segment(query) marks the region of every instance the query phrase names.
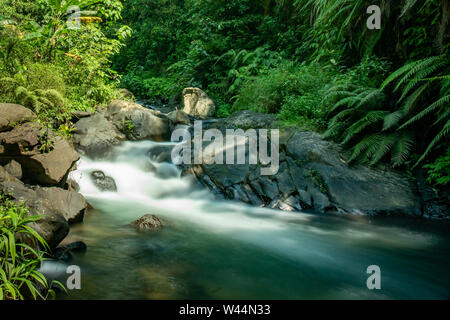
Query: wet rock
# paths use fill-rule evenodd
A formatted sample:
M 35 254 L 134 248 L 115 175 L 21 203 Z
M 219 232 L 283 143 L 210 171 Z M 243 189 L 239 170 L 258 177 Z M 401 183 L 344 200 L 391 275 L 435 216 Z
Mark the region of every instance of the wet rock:
M 163 179 L 176 178 L 179 176 L 179 172 L 177 168 L 173 165 L 165 162 L 156 166 L 155 170 L 155 174 L 160 178 Z
M 48 199 L 39 197 L 34 190 L 24 185 L 21 181 L 16 179 L 10 175 L 0 167 L 0 191 L 8 195 L 11 199 L 17 203 L 23 203 L 28 210 L 29 214 L 33 216 L 40 215 L 41 219 L 28 225 L 38 232 L 48 244 L 51 249 L 55 248 L 67 235 L 69 231 L 69 224 L 62 213 L 55 211 Z
M 404 215 L 421 216 L 422 211 L 415 185 L 403 174 L 390 170 L 383 170 L 361 166 L 351 166 L 346 163 L 344 154 L 339 146 L 322 138 L 319 133 L 295 130 L 289 127 L 289 132 L 285 134 L 281 142 L 279 172 L 272 176 L 260 176 L 261 165 L 234 165 L 206 164 L 196 165 L 195 176 L 206 186 L 216 192 L 220 192 L 228 198 L 233 198 L 248 203 L 256 203 L 255 199 L 261 201 L 263 205 L 288 211 L 306 209 L 312 209 L 318 212 L 336 211 L 349 213 L 375 215 Z M 221 130 L 229 123 L 242 128 L 272 126 L 276 125 L 274 117 L 258 116 L 253 117 L 249 112 L 242 112 L 213 125 Z M 243 191 L 244 186 L 250 186 L 254 197 Z
M 183 101 L 183 112 L 191 116 L 198 118 L 206 118 L 211 117 L 215 115 L 216 109 L 214 102 L 208 96 L 205 92 L 198 88 L 185 88 L 182 93 Z
M 54 259 L 63 261 L 67 262 L 71 260 L 73 255 L 73 253 L 85 253 L 87 250 L 87 246 L 84 242 L 80 241 L 78 241 L 68 244 L 69 245 L 60 246 L 55 249 L 53 253 L 53 257 Z
M 102 191 L 109 191 L 116 192 L 117 190 L 117 186 L 113 178 L 105 175 L 102 171 L 93 171 L 91 174 L 91 178 L 95 185 Z
M 75 121 L 77 121 L 83 118 L 89 117 L 94 115 L 94 112 L 90 111 L 76 111 L 72 113 L 72 116 Z
M 48 206 L 42 204 L 42 202 L 38 200 L 34 201 L 27 201 L 27 206 L 33 215 L 40 215 L 41 219 L 35 222 L 28 224 L 40 234 L 47 243 L 51 249 L 56 248 L 59 243 L 61 243 L 68 234 L 70 229 L 69 224 L 65 218 L 60 214 L 49 210 Z
M 37 118 L 35 114 L 29 109 L 17 104 L 4 103 L 0 103 L 0 132 L 11 130 L 15 126 L 22 123 L 26 122 L 31 121 Z
M 162 221 L 156 216 L 155 215 L 147 214 L 132 223 L 133 226 L 139 230 L 143 231 L 146 230 L 152 230 L 161 228 L 163 225 Z
M 149 157 L 154 161 L 159 163 L 163 162 L 172 163 L 172 161 L 171 154 L 174 147 L 173 145 L 158 145 L 156 146 L 151 148 L 148 152 Z

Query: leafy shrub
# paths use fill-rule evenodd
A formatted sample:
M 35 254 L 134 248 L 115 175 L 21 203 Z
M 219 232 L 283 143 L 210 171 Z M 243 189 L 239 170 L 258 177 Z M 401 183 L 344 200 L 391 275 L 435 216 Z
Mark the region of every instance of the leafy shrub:
M 233 107 L 233 111 L 247 109 L 260 112 L 269 113 L 279 113 L 281 119 L 289 123 L 295 123 L 303 126 L 315 128 L 319 130 L 324 127 L 324 119 L 326 108 L 322 103 L 323 97 L 325 93 L 325 89 L 329 82 L 335 81 L 329 71 L 316 65 L 312 65 L 288 63 L 283 63 L 277 67 L 261 74 L 245 82 L 241 88 Z
M 57 128 L 60 124 L 64 123 L 69 116 L 67 103 L 64 94 L 66 86 L 63 79 L 55 67 L 39 64 L 32 64 L 19 73 L 15 74 L 13 78 L 7 77 L 0 79 L 0 100 L 21 104 L 35 112 L 42 123 Z
M 133 73 L 131 73 L 124 76 L 121 80 L 121 86 L 125 87 L 131 91 L 139 97 L 149 99 L 153 101 L 167 101 L 171 98 L 179 93 L 182 89 L 174 79 L 166 77 L 154 77 L 144 78 Z
M 62 74 L 60 68 L 50 64 L 33 63 L 35 64 L 25 65 L 26 69 L 23 74 L 28 90 L 35 90 L 39 89 L 44 90 L 54 90 L 64 95 L 66 91 L 66 85 Z
M 412 62 L 393 72 L 379 88 L 348 83 L 331 88 L 326 96 L 326 100 L 334 100 L 335 104 L 330 110 L 331 118 L 328 125 L 326 136 L 334 138 L 343 144 L 351 147 L 353 152 L 350 160 L 360 160 L 374 165 L 390 156 L 390 163 L 394 166 L 399 166 L 407 163 L 411 158 L 412 152 L 419 141 L 424 141 L 428 146 L 423 150 L 416 148 L 419 158 L 415 165 L 417 165 L 430 155 L 431 150 L 436 149 L 450 132 L 450 112 L 447 104 L 450 100 L 449 59 L 445 56 L 436 56 Z M 425 126 L 418 120 L 426 120 L 431 121 Z
M 450 147 L 446 150 L 446 154 L 438 158 L 437 158 L 435 162 L 424 166 L 425 168 L 429 169 L 428 174 L 428 182 L 433 183 L 437 185 L 446 186 L 450 185 Z
M 0 300 L 21 300 L 29 298 L 36 299 L 45 299 L 54 295 L 54 291 L 50 288 L 51 286 L 44 277 L 38 270 L 43 260 L 44 252 L 39 249 L 47 249 L 48 247 L 44 239 L 27 224 L 40 220 L 39 216 L 29 216 L 26 208 L 21 204 L 17 205 L 5 195 L 0 192 Z M 60 286 L 63 287 L 60 283 L 56 283 Z

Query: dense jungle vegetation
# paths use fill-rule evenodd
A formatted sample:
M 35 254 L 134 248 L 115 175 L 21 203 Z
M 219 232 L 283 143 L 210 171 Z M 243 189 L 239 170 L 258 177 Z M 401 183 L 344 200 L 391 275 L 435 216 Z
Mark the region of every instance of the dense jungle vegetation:
M 424 166 L 428 169 L 430 183 L 448 186 L 450 179 L 450 146 L 448 136 L 450 129 L 450 70 L 448 22 L 450 9 L 448 0 L 376 0 L 372 1 L 356 0 L 232 0 L 65 0 L 0 0 L 0 101 L 21 103 L 37 112 L 41 122 L 69 136 L 68 120 L 73 111 L 91 109 L 120 96 L 119 87 L 130 89 L 136 96 L 156 102 L 179 103 L 181 89 L 188 86 L 202 87 L 217 103 L 219 118 L 244 109 L 277 114 L 284 123 L 322 132 L 351 151 L 351 160 L 375 165 L 381 163 L 408 170 Z M 380 30 L 369 30 L 365 24 L 370 16 L 366 11 L 369 5 L 379 5 L 382 13 Z M 80 18 L 70 19 L 74 5 L 82 9 Z M 71 28 L 69 23 L 78 23 L 79 28 Z
M 350 161 L 374 165 L 385 165 L 413 173 L 418 169 L 426 169 L 429 183 L 440 188 L 448 188 L 450 184 L 450 109 L 449 0 L 124 0 L 0 0 L 0 103 L 18 103 L 34 111 L 40 123 L 69 138 L 72 130 L 70 122 L 75 111 L 92 110 L 122 96 L 121 88 L 130 89 L 139 99 L 147 99 L 153 103 L 179 105 L 182 88 L 193 86 L 202 88 L 217 102 L 217 117 L 226 117 L 239 110 L 250 110 L 278 115 L 283 125 L 294 126 L 323 133 L 326 137 L 339 143 L 349 151 Z M 7 195 L 0 194 L 0 299 L 45 298 L 54 292 L 45 289 L 51 287 L 37 270 L 44 256 L 46 242 L 27 225 L 40 217 L 29 217 L 26 208 L 10 201 Z M 366 24 L 371 14 L 366 11 L 371 4 L 381 7 L 381 30 L 370 30 Z

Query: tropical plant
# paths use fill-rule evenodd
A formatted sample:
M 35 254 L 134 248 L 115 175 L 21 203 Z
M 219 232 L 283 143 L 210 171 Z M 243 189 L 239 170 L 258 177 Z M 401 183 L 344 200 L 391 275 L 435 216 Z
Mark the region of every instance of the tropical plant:
M 437 158 L 435 162 L 424 166 L 428 171 L 429 176 L 428 177 L 428 182 L 431 183 L 442 186 L 448 186 L 450 183 L 450 147 L 448 147 L 445 155 Z
M 353 85 L 344 85 L 331 88 L 325 97 L 325 100 L 338 97 L 337 101 L 329 111 L 334 116 L 329 120 L 328 129 L 325 133 L 325 137 L 329 137 L 334 138 L 344 145 L 348 145 L 352 146 L 352 153 L 348 161 L 350 162 L 357 160 L 375 165 L 390 153 L 390 161 L 394 167 L 404 164 L 412 150 L 413 142 L 413 136 L 408 132 L 385 131 L 389 128 L 386 124 L 391 122 L 391 114 L 386 106 L 386 97 L 381 90 L 374 88 L 370 88 Z
M 39 272 L 39 268 L 44 258 L 44 250 L 49 249 L 45 241 L 29 224 L 39 220 L 40 216 L 30 216 L 27 209 L 21 204 L 17 204 L 4 194 L 0 192 L 0 300 L 35 299 L 46 299 L 54 296 L 54 292 L 44 276 Z M 53 283 L 63 288 L 59 282 Z
M 450 132 L 450 59 L 448 55 L 440 55 L 427 58 L 412 62 L 399 69 L 386 79 L 381 88 L 382 90 L 387 88 L 391 83 L 395 83 L 394 92 L 400 92 L 400 97 L 397 103 L 400 107 L 387 118 L 384 125 L 384 130 L 397 126 L 398 131 L 408 130 L 421 120 L 425 120 L 432 125 L 427 125 L 427 130 L 421 133 L 423 135 L 430 133 L 429 143 L 416 163 L 416 165 L 422 162 L 438 144 L 444 140 Z

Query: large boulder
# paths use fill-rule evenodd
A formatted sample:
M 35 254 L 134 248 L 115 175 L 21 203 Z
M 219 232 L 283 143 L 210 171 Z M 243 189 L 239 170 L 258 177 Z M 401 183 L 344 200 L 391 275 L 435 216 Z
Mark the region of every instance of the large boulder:
M 352 166 L 346 163 L 344 154 L 340 147 L 334 143 L 324 140 L 320 134 L 291 128 L 280 130 L 280 140 L 279 169 L 274 175 L 261 176 L 261 165 L 238 164 L 202 164 L 184 167 L 184 171 L 194 174 L 203 185 L 211 189 L 214 193 L 230 199 L 234 199 L 255 205 L 281 209 L 287 211 L 310 210 L 321 212 L 341 212 L 355 214 L 382 215 L 401 215 L 422 216 L 422 210 L 415 184 L 404 174 L 386 169 L 371 168 L 359 165 Z M 275 117 L 249 112 L 240 112 L 212 125 L 223 132 L 227 128 L 276 128 Z M 204 146 L 203 155 L 207 154 Z M 246 147 L 248 157 L 248 141 Z
M 36 116 L 31 110 L 20 105 L 7 103 L 0 103 L 0 132 L 11 130 L 15 125 L 25 122 L 31 121 L 36 119 Z
M 105 115 L 116 127 L 120 132 L 124 133 L 129 140 L 143 140 L 166 141 L 170 139 L 172 124 L 168 117 L 160 112 L 148 109 L 136 103 L 120 100 L 115 100 L 108 105 Z
M 67 141 L 49 129 L 44 128 L 38 124 L 29 122 L 17 126 L 10 131 L 0 133 L 0 142 L 3 147 L 0 151 L 0 162 L 5 163 L 14 160 L 20 163 L 24 172 L 24 176 L 29 182 L 46 185 L 54 185 L 62 183 L 68 173 L 74 166 L 79 157 L 78 153 L 74 149 Z
M 194 117 L 201 118 L 206 118 L 215 116 L 216 109 L 215 105 L 213 101 L 205 92 L 198 88 L 185 88 L 182 93 L 183 101 L 183 112 Z
M 299 169 L 294 169 L 293 177 L 297 187 L 304 188 L 305 169 L 308 177 L 328 199 L 336 207 L 349 213 L 382 214 L 398 214 L 421 215 L 420 203 L 416 193 L 414 184 L 405 175 L 389 170 L 384 170 L 357 165 L 358 166 L 349 166 L 343 158 L 341 150 L 336 144 L 323 140 L 319 134 L 311 132 L 296 132 L 287 143 L 287 152 L 296 162 L 300 162 L 304 172 L 299 174 Z
M 40 197 L 38 193 L 31 188 L 27 187 L 24 183 L 10 175 L 4 168 L 0 166 L 0 192 L 12 198 L 17 203 L 23 203 L 28 210 L 31 216 L 40 215 L 41 219 L 29 225 L 38 232 L 49 245 L 51 249 L 55 248 L 67 235 L 69 232 L 69 222 L 64 218 L 64 213 L 56 209 L 49 199 Z
M 54 187 L 49 188 L 36 188 L 36 195 L 41 198 L 48 200 L 51 208 L 54 211 L 62 214 L 69 224 L 80 222 L 82 221 L 84 217 L 85 211 L 88 205 L 84 197 L 79 193 L 74 191 L 70 191 Z
M 105 117 L 102 113 L 97 113 L 91 116 L 83 118 L 76 123 L 75 126 L 73 138 L 74 143 L 79 151 L 83 154 L 93 158 L 106 156 L 110 150 L 112 146 L 118 145 L 121 141 L 125 140 L 125 136 L 117 130 L 117 128 L 109 121 Z

